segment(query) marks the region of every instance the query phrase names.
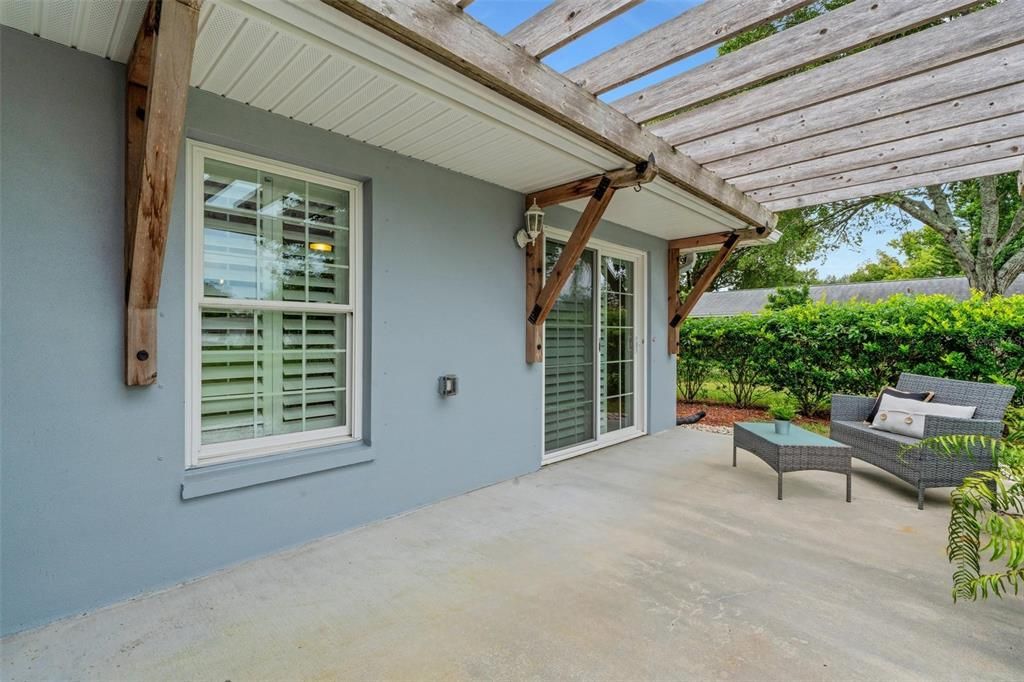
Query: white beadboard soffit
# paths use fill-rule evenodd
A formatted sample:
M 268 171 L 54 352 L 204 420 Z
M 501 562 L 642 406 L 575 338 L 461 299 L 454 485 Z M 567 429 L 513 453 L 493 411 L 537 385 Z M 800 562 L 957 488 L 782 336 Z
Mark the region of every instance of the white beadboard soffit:
M 614 154 L 582 139 L 538 115 L 319 2 L 284 0 L 206 0 L 202 6 L 191 79 L 194 87 L 510 189 L 526 193 L 624 165 Z M 126 62 L 147 3 L 137 0 L 0 0 L 0 23 L 113 61 Z M 738 220 L 659 178 L 639 193 L 622 189 L 607 210 L 606 219 L 661 238 L 675 238 L 744 227 Z M 569 205 L 582 208 L 583 201 Z

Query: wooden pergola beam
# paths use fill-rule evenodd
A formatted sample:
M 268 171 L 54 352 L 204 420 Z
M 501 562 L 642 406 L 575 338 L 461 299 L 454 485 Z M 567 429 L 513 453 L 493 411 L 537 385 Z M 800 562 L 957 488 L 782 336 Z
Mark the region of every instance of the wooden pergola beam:
M 1024 71 L 1024 50 L 1018 45 L 1001 48 L 991 52 L 864 90 L 760 120 L 722 133 L 716 133 L 679 145 L 678 149 L 707 164 L 751 151 L 802 140 L 854 125 L 859 125 L 885 118 L 899 122 L 898 116 L 912 117 L 918 109 L 967 97 L 1020 82 Z M 744 93 L 731 99 L 739 99 L 748 93 Z
M 600 54 L 584 63 L 567 71 L 566 76 L 594 94 L 602 93 L 708 48 L 738 34 L 810 4 L 813 0 L 707 0 L 640 35 Z
M 766 228 L 760 227 L 742 230 L 721 232 L 676 239 L 668 241 L 668 248 L 679 252 L 700 251 L 724 244 L 735 234 L 738 238 L 738 243 L 766 239 L 771 232 Z
M 610 151 L 629 163 L 640 163 L 653 153 L 657 157 L 661 177 L 748 224 L 775 226 L 776 216 L 715 175 L 706 171 L 684 154 L 677 153 L 667 143 L 534 58 L 450 4 L 424 0 L 322 0 L 323 2 L 526 107 L 594 144 Z
M 880 144 L 868 145 L 855 150 L 807 160 L 764 171 L 736 176 L 728 180 L 745 192 L 848 172 L 879 165 L 895 163 L 943 152 L 974 147 L 1004 140 L 1024 138 L 1024 112 L 1022 112 L 925 134 Z M 1024 107 L 1024 100 L 1016 105 Z
M 157 379 L 157 308 L 170 212 L 186 107 L 190 73 L 199 17 L 199 0 L 150 0 L 128 64 L 126 99 L 125 224 L 125 350 L 126 354 L 125 379 L 127 385 L 150 385 Z
M 933 0 L 921 3 L 902 0 L 857 0 L 850 4 L 828 12 L 731 53 L 720 56 L 690 70 L 615 101 L 613 105 L 635 120 L 642 122 L 742 90 L 834 55 L 869 44 L 978 4 L 983 0 Z
M 730 130 L 789 112 L 805 109 L 811 105 L 887 83 L 901 84 L 900 79 L 998 49 L 1024 42 L 1024 0 L 1006 0 L 999 4 L 872 48 L 678 115 L 651 127 L 652 131 L 676 145 Z M 832 104 L 838 112 L 847 113 L 853 110 Z
M 528 363 L 543 361 L 543 324 L 581 255 L 616 190 L 625 187 L 638 186 L 652 181 L 659 173 L 653 156 L 631 168 L 620 169 L 549 188 L 526 196 L 525 204 L 528 209 L 536 201 L 541 208 L 590 196 L 589 201 L 546 283 L 543 240 L 538 238 L 526 246 L 526 359 Z
M 705 267 L 684 300 L 669 310 L 669 336 L 678 335 L 678 327 L 686 319 L 701 297 L 709 288 L 740 241 L 740 236 L 734 232 L 723 243 L 719 250 Z
M 894 154 L 913 147 L 933 149 L 940 152 L 943 144 L 954 144 L 962 130 L 975 140 L 974 127 L 1024 112 L 1024 82 L 918 108 L 883 118 L 841 127 L 810 137 L 766 147 L 707 163 L 706 167 L 733 183 L 740 177 L 753 174 L 779 172 L 792 165 L 826 159 L 834 154 L 853 153 L 853 159 L 859 151 L 870 149 L 875 153 L 885 154 L 891 144 Z
M 849 186 L 882 182 L 996 160 L 1008 157 L 1017 158 L 1024 154 L 1024 140 L 1019 135 L 1011 138 L 969 147 L 853 170 L 754 190 L 749 193 L 760 201 L 775 201 L 800 196 L 837 190 Z
M 591 236 L 598 224 L 616 190 L 610 186 L 610 182 L 605 178 L 598 184 L 581 215 L 560 256 L 538 295 L 528 316 L 528 322 L 536 327 L 542 325 L 553 307 L 559 294 L 571 275 Z
M 535 200 L 542 209 L 557 204 L 565 203 L 592 195 L 604 178 L 608 178 L 609 186 L 615 189 L 645 184 L 656 178 L 658 171 L 653 153 L 648 159 L 630 168 L 616 170 L 565 183 L 529 194 L 526 198 L 528 208 Z
M 520 46 L 529 54 L 542 58 L 617 16 L 641 2 L 643 0 L 557 0 L 518 25 L 505 35 L 506 39 Z
M 778 211 L 801 207 L 807 207 L 844 200 L 875 196 L 888 193 L 998 174 L 1016 171 L 1020 165 L 1020 157 L 1008 157 L 1000 159 L 974 164 L 879 182 L 853 186 L 770 202 L 768 206 Z

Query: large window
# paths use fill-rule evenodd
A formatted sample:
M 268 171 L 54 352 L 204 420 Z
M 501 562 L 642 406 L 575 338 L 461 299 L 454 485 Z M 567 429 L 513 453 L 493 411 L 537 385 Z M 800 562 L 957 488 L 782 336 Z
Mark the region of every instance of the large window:
M 190 401 L 189 466 L 197 466 L 334 443 L 358 437 L 359 317 L 359 281 L 360 187 L 359 183 L 193 142 L 189 144 L 190 333 L 189 337 Z

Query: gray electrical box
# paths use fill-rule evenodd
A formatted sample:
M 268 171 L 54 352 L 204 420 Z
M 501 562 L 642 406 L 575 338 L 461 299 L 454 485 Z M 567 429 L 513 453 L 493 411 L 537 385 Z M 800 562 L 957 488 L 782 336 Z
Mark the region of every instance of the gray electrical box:
M 441 396 L 445 398 L 457 395 L 458 384 L 457 375 L 445 375 L 438 378 L 438 391 Z

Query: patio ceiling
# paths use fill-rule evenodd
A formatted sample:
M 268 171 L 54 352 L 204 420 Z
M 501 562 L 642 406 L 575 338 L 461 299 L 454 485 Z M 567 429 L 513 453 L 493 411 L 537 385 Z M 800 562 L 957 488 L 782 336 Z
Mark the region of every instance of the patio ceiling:
M 609 107 L 654 137 L 652 145 L 667 144 L 771 210 L 781 210 L 1020 169 L 1024 117 L 1024 0 L 1006 0 L 986 8 L 981 0 L 859 0 L 611 102 Z M 724 40 L 810 4 L 813 0 L 705 0 L 687 11 L 558 75 L 537 61 L 640 3 L 630 0 L 556 0 L 502 37 L 487 31 L 463 11 L 465 0 L 322 0 L 570 127 L 583 110 L 592 127 L 615 140 L 619 121 L 594 97 L 718 44 Z
M 621 155 L 567 132 L 550 121 L 380 35 L 368 27 L 320 3 L 267 2 L 262 0 L 206 0 L 202 5 L 190 79 L 194 87 L 524 193 L 625 165 Z M 127 0 L 104 2 L 16 2 L 0 0 L 0 23 L 118 62 L 127 61 L 147 3 Z M 662 238 L 670 239 L 744 228 L 748 222 L 661 178 L 646 185 L 643 193 L 621 192 L 605 214 L 607 219 Z M 567 204 L 581 210 L 586 199 Z

